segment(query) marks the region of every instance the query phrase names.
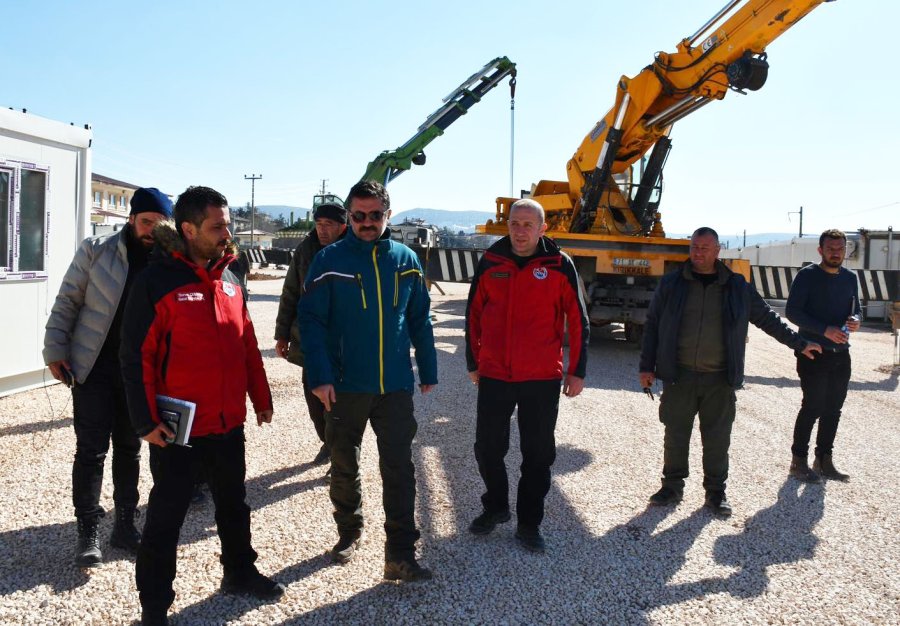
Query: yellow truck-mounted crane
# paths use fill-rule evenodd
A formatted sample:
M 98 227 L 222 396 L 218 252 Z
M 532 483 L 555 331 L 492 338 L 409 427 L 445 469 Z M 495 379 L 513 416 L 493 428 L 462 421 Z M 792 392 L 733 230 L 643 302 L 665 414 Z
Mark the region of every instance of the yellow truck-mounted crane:
M 731 0 L 694 34 L 678 42 L 675 53 L 657 52 L 654 61 L 633 78 L 622 76 L 617 85 L 613 107 L 589 132 L 567 165 L 567 181 L 543 180 L 532 186 L 530 197 L 541 203 L 547 213 L 548 233 L 575 261 L 584 284 L 591 320 L 593 324 L 624 323 L 627 338 L 639 340 L 650 299 L 661 275 L 688 257 L 688 240 L 666 238 L 658 208 L 662 184 L 662 172 L 672 143 L 669 137 L 674 123 L 714 100 L 722 100 L 729 89 L 744 94 L 764 86 L 768 70 L 766 46 L 825 0 Z M 497 198 L 496 218 L 476 228 L 479 233 L 506 235 L 509 208 L 517 198 Z

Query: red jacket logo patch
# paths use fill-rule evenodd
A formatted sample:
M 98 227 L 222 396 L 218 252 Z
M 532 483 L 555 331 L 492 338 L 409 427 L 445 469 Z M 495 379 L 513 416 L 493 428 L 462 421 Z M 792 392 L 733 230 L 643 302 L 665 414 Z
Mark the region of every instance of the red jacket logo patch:
M 533 269 L 533 274 L 535 278 L 539 280 L 543 280 L 547 278 L 548 274 L 548 270 L 544 267 L 538 267 Z
M 204 294 L 201 292 L 187 292 L 183 293 L 176 293 L 176 300 L 180 302 L 198 302 L 204 300 Z

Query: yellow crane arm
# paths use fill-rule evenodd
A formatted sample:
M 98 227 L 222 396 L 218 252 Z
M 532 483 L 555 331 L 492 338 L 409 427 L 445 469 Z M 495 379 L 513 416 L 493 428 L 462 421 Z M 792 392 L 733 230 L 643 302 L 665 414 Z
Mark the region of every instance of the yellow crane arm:
M 552 228 L 584 233 L 648 234 L 663 235 L 658 215 L 647 207 L 650 189 L 658 184 L 669 147 L 668 136 L 674 123 L 712 101 L 723 99 L 729 89 L 744 92 L 761 88 L 767 76 L 766 46 L 825 0 L 729 0 L 725 7 L 695 33 L 679 42 L 674 53 L 659 52 L 652 63 L 633 78 L 622 76 L 617 85 L 614 105 L 584 139 L 567 166 L 567 184 L 560 181 L 540 181 L 531 195 L 543 203 L 553 219 Z M 631 187 L 632 193 L 624 193 L 616 183 L 634 164 L 657 144 L 639 184 Z

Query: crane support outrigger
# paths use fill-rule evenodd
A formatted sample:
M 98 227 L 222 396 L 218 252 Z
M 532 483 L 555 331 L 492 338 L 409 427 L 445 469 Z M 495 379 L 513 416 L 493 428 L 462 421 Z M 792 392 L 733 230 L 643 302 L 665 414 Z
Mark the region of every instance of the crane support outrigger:
M 532 186 L 530 197 L 541 203 L 547 213 L 548 235 L 556 240 L 574 259 L 586 291 L 591 320 L 595 324 L 624 322 L 627 337 L 639 340 L 653 291 L 661 275 L 688 257 L 688 241 L 666 238 L 658 209 L 662 186 L 662 172 L 671 147 L 670 134 L 674 123 L 715 100 L 722 100 L 730 89 L 743 94 L 762 88 L 768 73 L 766 46 L 826 0 L 731 0 L 693 35 L 680 40 L 674 53 L 658 52 L 652 63 L 633 78 L 623 75 L 617 83 L 614 105 L 590 131 L 566 166 L 567 181 L 543 180 Z M 505 234 L 509 208 L 516 198 L 497 197 L 496 218 L 476 229 L 487 234 Z

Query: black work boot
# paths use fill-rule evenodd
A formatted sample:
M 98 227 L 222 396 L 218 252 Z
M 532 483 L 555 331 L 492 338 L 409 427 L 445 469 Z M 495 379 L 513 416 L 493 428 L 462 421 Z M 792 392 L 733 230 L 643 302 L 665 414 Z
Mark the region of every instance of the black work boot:
M 518 544 L 530 552 L 541 553 L 545 552 L 546 544 L 544 538 L 541 533 L 539 527 L 535 526 L 530 526 L 518 524 L 514 536 Z
M 221 583 L 221 592 L 228 594 L 239 594 L 250 595 L 262 600 L 274 600 L 280 598 L 285 592 L 285 586 L 261 574 L 254 566 L 244 571 L 234 572 L 226 572 Z
M 115 511 L 116 515 L 115 524 L 109 540 L 111 546 L 125 550 L 132 553 L 136 553 L 140 542 L 141 536 L 135 527 L 134 522 L 136 511 L 134 507 L 116 507 Z
M 364 536 L 363 528 L 355 531 L 340 533 L 338 541 L 332 549 L 331 552 L 332 561 L 336 563 L 346 563 L 350 561 L 355 553 L 362 543 Z
M 156 611 L 144 609 L 146 610 L 142 610 L 142 616 L 140 624 L 142 626 L 168 626 L 169 622 L 166 610 Z
M 512 518 L 509 509 L 497 512 L 490 512 L 485 510 L 477 517 L 472 521 L 469 527 L 470 532 L 476 535 L 484 535 L 488 534 L 494 530 L 497 524 L 507 522 Z
M 822 482 L 822 478 L 812 469 L 808 467 L 807 458 L 793 455 L 789 472 L 789 476 L 793 477 L 802 482 L 814 484 L 818 484 Z
M 705 498 L 704 506 L 710 510 L 715 514 L 722 517 L 729 517 L 732 513 L 732 507 L 728 502 L 724 490 L 720 491 L 708 491 Z
M 650 497 L 649 501 L 651 505 L 660 506 L 666 506 L 679 503 L 683 497 L 683 492 L 680 490 L 668 485 L 663 485 L 660 490 L 659 490 Z
M 387 580 L 397 580 L 405 582 L 415 582 L 425 580 L 429 580 L 433 578 L 432 571 L 420 565 L 414 557 L 409 559 L 396 561 L 386 561 L 384 571 L 384 578 Z
M 813 469 L 819 473 L 823 478 L 845 482 L 849 481 L 850 476 L 838 471 L 833 464 L 832 458 L 832 454 L 816 454 L 814 462 Z
M 102 553 L 99 546 L 98 534 L 99 520 L 98 516 L 77 518 L 78 540 L 76 545 L 74 562 L 77 567 L 91 567 L 98 566 L 102 561 Z

